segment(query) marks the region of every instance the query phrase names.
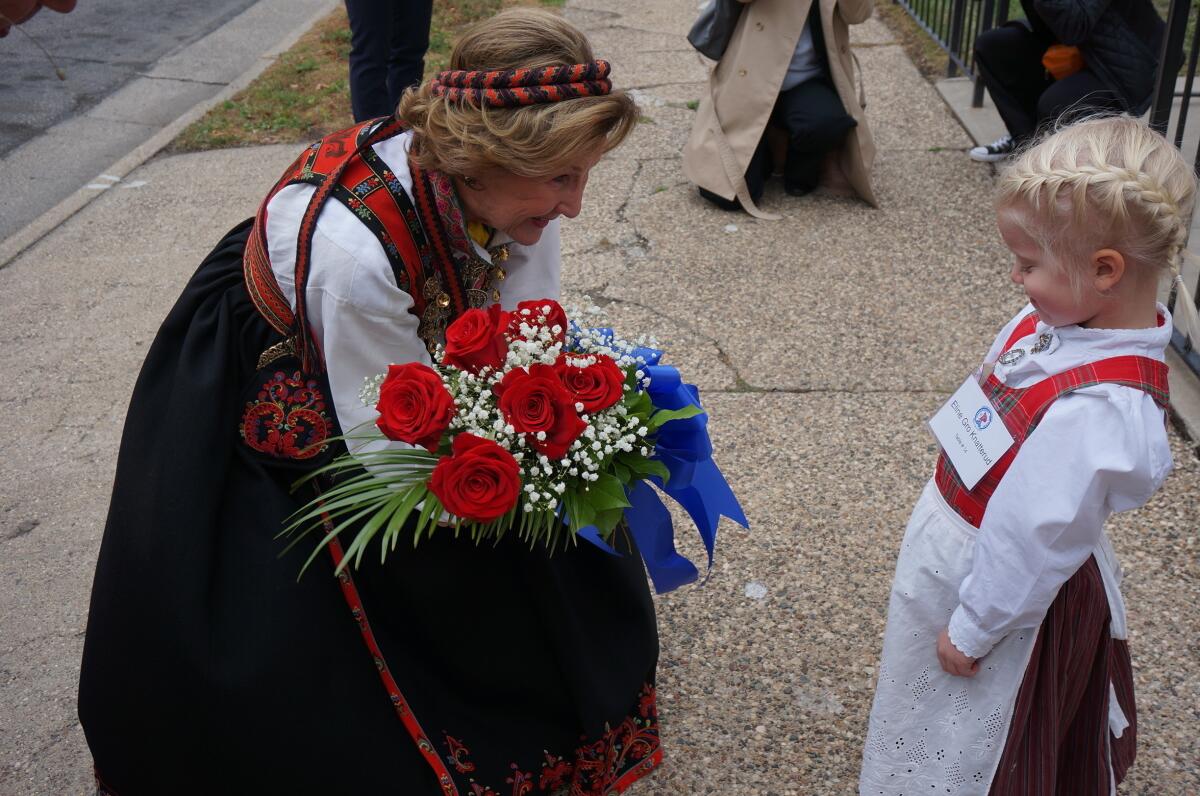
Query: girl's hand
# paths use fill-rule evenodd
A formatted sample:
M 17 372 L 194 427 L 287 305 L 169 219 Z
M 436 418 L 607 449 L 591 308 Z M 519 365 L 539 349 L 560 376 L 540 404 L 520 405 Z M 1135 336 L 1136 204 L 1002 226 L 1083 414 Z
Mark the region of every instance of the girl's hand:
M 971 677 L 977 673 L 979 665 L 977 659 L 965 655 L 954 646 L 949 637 L 948 629 L 944 629 L 939 635 L 937 643 L 937 653 L 940 665 L 944 671 L 952 675 L 964 677 Z

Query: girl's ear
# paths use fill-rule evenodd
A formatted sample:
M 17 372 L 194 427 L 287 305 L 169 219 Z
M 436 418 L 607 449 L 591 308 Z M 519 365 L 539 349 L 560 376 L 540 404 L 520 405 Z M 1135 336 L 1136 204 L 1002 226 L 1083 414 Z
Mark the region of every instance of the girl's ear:
M 1126 269 L 1126 262 L 1124 256 L 1116 250 L 1105 248 L 1092 253 L 1089 263 L 1094 288 L 1100 293 L 1107 293 L 1117 286 L 1124 276 Z

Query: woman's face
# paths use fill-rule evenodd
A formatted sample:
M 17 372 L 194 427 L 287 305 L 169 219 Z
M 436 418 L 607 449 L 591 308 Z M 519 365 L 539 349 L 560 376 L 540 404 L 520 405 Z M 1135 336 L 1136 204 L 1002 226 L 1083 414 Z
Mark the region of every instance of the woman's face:
M 518 244 L 531 245 L 537 242 L 546 226 L 557 216 L 575 217 L 580 212 L 583 192 L 590 172 L 603 155 L 603 145 L 598 145 L 595 151 L 584 155 L 549 177 L 523 177 L 497 167 L 463 178 L 455 178 L 457 191 L 469 221 L 478 221 L 506 233 Z

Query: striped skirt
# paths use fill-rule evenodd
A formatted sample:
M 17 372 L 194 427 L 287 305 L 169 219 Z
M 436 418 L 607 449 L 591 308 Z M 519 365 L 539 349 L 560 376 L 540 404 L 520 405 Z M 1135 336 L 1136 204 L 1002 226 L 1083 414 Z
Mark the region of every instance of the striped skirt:
M 1065 583 L 1044 619 L 1018 694 L 1005 748 L 990 791 L 993 796 L 1108 796 L 1133 763 L 1136 750 L 1136 719 L 1132 671 L 1127 641 L 1110 637 L 1110 608 L 1096 559 L 1091 558 Z M 1110 697 L 1114 693 L 1128 724 L 1118 739 L 1110 732 Z

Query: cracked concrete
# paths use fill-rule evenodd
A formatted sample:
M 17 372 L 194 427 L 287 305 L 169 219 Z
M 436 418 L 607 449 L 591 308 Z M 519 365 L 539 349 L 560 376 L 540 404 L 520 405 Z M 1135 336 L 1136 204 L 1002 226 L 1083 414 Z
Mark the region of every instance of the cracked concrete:
M 874 19 L 851 30 L 864 69 L 869 117 L 880 146 L 874 174 L 881 208 L 823 192 L 797 200 L 771 185 L 762 204 L 785 217 L 775 224 L 717 210 L 700 200 L 680 172 L 680 153 L 705 84 L 704 63 L 683 41 L 696 0 L 569 2 L 564 12 L 592 36 L 598 56 L 614 60 L 617 86 L 636 86 L 645 122 L 593 172 L 581 216 L 563 225 L 565 299 L 598 304 L 626 335 L 654 334 L 705 399 L 718 458 L 742 499 L 753 530 L 724 525 L 709 581 L 657 599 L 663 651 L 659 681 L 666 763 L 629 793 L 804 796 L 853 792 L 894 557 L 909 510 L 933 465 L 936 448 L 923 423 L 982 355 L 992 335 L 1022 302 L 1005 278 L 1008 256 L 995 233 L 988 204 L 992 171 L 964 158 L 965 136 L 883 25 Z M 0 793 L 85 793 L 90 779 L 88 753 L 74 716 L 74 695 L 87 600 L 126 403 L 149 341 L 195 266 L 225 231 L 250 213 L 298 148 L 279 146 L 162 157 L 126 176 L 142 188 L 107 191 L 0 272 L 0 405 L 21 413 L 0 441 L 0 724 Z M 1125 564 L 1139 703 L 1139 758 L 1123 794 L 1200 793 L 1200 663 L 1194 653 L 1200 620 L 1185 608 L 1200 602 L 1196 528 L 1200 523 L 1200 466 L 1184 440 L 1172 436 L 1178 469 L 1144 510 L 1116 518 L 1110 532 Z M 696 540 L 682 533 L 678 545 L 696 559 L 702 554 Z

